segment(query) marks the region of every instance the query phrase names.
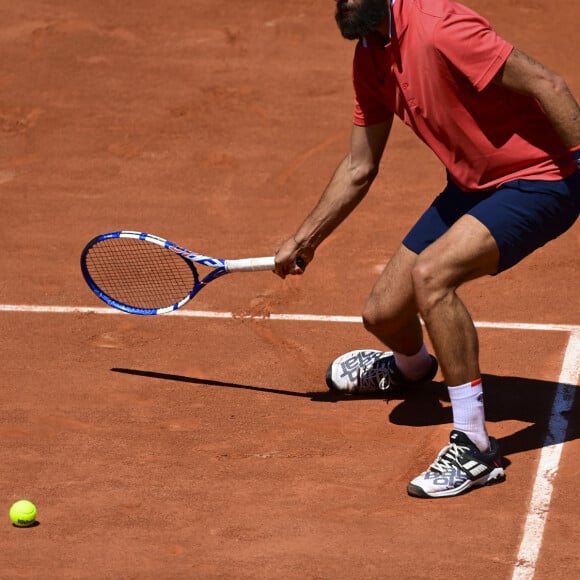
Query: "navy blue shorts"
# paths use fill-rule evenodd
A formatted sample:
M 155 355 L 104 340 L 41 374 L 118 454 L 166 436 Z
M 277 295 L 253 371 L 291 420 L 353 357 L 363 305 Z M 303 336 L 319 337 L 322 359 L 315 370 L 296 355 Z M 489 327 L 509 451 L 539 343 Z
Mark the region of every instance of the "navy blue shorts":
M 559 236 L 572 226 L 580 214 L 580 170 L 563 181 L 551 181 L 514 180 L 503 185 L 499 189 L 483 193 L 464 193 L 450 179 L 445 189 L 419 219 L 404 239 L 403 244 L 409 249 L 418 254 L 444 234 L 460 217 L 467 214 L 473 216 L 489 229 L 499 248 L 500 258 L 498 273 L 513 266 L 537 249 Z

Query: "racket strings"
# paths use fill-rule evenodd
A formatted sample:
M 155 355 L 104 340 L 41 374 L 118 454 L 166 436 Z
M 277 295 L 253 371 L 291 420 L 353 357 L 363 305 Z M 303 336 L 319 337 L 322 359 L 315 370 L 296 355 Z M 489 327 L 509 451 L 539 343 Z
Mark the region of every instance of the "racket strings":
M 139 239 L 125 238 L 114 238 L 101 241 L 91 248 L 86 257 L 86 268 L 93 281 L 103 293 L 116 301 L 129 306 L 144 309 L 158 309 L 176 304 L 188 296 L 198 281 L 198 275 L 193 263 L 162 247 Z

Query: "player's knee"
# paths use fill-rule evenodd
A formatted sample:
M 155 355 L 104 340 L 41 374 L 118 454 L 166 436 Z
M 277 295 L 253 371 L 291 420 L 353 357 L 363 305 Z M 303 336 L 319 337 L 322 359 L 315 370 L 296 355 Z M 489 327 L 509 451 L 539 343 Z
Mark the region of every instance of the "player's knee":
M 377 326 L 379 318 L 378 317 L 378 310 L 371 297 L 366 304 L 362 314 L 363 325 L 367 331 L 372 332 L 375 327 Z
M 436 261 L 427 257 L 419 256 L 411 274 L 415 291 L 415 295 L 419 311 L 423 313 L 429 310 L 443 298 L 451 289 L 448 285 L 444 275 L 442 266 Z
M 391 310 L 383 304 L 380 304 L 371 297 L 367 302 L 363 311 L 362 317 L 364 326 L 367 331 L 375 335 L 383 335 L 388 334 L 389 330 L 396 326 L 397 314 L 396 312 L 391 312 Z

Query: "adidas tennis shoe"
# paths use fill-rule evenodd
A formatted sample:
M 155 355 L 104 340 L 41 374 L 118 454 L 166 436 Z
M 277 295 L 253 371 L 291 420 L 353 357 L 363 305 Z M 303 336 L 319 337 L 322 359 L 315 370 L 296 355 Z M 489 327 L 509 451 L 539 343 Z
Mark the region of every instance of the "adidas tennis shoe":
M 452 430 L 449 445 L 443 448 L 429 469 L 411 481 L 408 485 L 407 490 L 409 495 L 422 498 L 438 498 L 455 496 L 465 493 L 473 488 L 501 483 L 505 480 L 505 474 L 501 464 L 501 457 L 497 440 L 490 436 L 490 450 L 482 453 L 464 432 Z
M 438 370 L 438 363 L 432 355 L 432 368 L 424 377 L 416 381 L 408 381 L 396 366 L 393 353 L 376 350 L 354 350 L 340 356 L 329 365 L 326 375 L 327 386 L 332 390 L 350 394 L 373 394 L 385 392 L 392 387 L 415 387 L 427 385 L 433 380 Z

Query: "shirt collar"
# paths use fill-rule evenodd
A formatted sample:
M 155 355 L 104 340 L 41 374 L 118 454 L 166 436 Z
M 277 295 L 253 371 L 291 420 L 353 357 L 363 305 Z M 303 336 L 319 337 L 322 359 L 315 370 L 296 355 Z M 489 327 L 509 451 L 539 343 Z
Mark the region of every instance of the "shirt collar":
M 392 0 L 390 4 L 389 17 L 389 37 L 390 38 L 386 39 L 385 45 L 391 42 L 393 38 L 400 37 L 401 33 L 407 26 L 399 23 L 400 22 L 395 23 L 395 14 L 394 7 L 397 0 Z M 361 42 L 364 47 L 367 47 L 369 42 L 367 37 L 362 37 Z M 402 10 L 399 7 L 404 0 L 399 0 L 399 4 L 397 7 L 399 12 Z M 370 33 L 373 35 L 379 36 L 379 33 Z M 384 38 L 381 34 L 380 38 Z

